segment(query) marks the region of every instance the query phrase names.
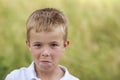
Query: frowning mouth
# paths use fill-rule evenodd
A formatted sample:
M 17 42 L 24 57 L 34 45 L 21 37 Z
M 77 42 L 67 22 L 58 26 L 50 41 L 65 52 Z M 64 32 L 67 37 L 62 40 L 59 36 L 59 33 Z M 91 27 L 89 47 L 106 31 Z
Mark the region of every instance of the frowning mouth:
M 47 60 L 40 60 L 41 63 L 51 63 L 51 61 Z

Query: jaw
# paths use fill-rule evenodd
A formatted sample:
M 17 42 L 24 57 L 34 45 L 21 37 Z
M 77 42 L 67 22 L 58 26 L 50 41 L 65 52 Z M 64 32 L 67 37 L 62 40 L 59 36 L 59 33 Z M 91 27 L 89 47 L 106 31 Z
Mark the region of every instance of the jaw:
M 58 68 L 58 65 L 56 65 L 53 63 L 43 62 L 39 62 L 39 64 L 34 66 L 36 67 L 35 68 L 36 72 L 48 73 L 53 71 Z

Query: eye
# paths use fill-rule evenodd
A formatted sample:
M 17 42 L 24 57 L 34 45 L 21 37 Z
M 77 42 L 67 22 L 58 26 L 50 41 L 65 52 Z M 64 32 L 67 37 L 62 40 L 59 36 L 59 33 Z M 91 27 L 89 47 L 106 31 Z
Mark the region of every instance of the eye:
M 39 44 L 34 44 L 34 45 L 35 48 L 39 48 L 43 45 Z
M 53 48 L 60 46 L 56 43 L 52 43 L 50 46 Z

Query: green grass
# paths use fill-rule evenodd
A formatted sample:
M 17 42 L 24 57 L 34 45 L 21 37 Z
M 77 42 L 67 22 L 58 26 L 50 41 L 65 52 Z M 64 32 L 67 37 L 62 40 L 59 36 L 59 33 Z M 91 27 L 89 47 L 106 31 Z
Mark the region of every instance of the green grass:
M 25 34 L 26 32 L 25 23 L 29 15 L 35 10 L 40 8 L 49 7 L 53 7 L 59 9 L 65 13 L 69 19 L 70 23 L 69 30 L 69 34 L 68 38 L 71 40 L 70 45 L 65 53 L 64 53 L 62 58 L 60 62 L 61 64 L 66 66 L 72 74 L 76 76 L 82 80 L 119 80 L 120 78 L 120 1 L 118 0 L 60 0 L 58 1 L 54 0 L 48 1 L 50 0 L 38 0 L 34 1 L 26 0 L 27 1 L 21 0 L 0 0 L 0 46 L 1 44 L 0 51 L 0 80 L 4 80 L 4 77 L 11 71 L 17 68 L 19 68 L 23 66 L 28 66 L 31 62 L 32 61 L 30 52 L 28 50 L 25 44 L 26 35 Z

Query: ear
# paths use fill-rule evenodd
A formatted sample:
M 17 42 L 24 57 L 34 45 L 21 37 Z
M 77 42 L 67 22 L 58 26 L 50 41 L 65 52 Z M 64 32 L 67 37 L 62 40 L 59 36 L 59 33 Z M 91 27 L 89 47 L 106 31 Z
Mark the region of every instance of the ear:
M 29 40 L 26 40 L 26 44 L 29 50 L 31 51 L 30 43 Z
M 70 41 L 68 40 L 67 39 L 64 43 L 64 48 L 67 48 L 69 45 Z

